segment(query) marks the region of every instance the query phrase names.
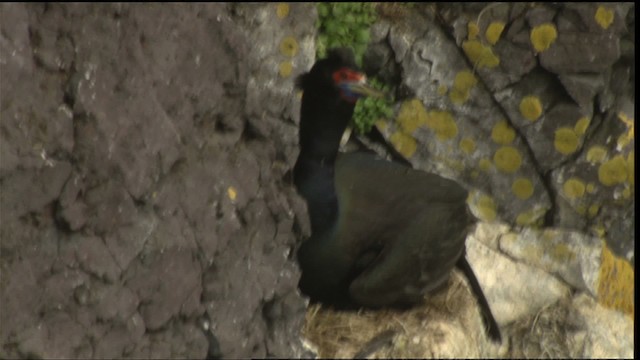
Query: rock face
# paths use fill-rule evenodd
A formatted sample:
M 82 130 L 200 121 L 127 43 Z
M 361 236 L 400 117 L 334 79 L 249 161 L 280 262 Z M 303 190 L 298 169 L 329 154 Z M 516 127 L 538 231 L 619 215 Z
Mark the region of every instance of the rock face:
M 0 10 L 1 41 L 0 54 L 1 97 L 0 152 L 1 216 L 0 357 L 87 358 L 155 357 L 170 358 L 301 356 L 298 336 L 305 305 L 296 288 L 299 274 L 291 254 L 299 231 L 305 231 L 305 212 L 286 175 L 297 155 L 297 98 L 293 91 L 293 75 L 307 69 L 313 60 L 313 5 L 198 5 L 55 5 L 2 4 Z
M 487 221 L 499 219 L 517 226 L 552 226 L 587 232 L 605 239 L 618 256 L 634 262 L 634 99 L 635 93 L 634 30 L 635 22 L 632 3 L 614 3 L 606 5 L 590 4 L 551 5 L 547 4 L 441 4 L 430 6 L 397 7 L 395 16 L 382 19 L 374 28 L 371 45 L 365 59 L 371 59 L 373 74 L 387 79 L 390 66 L 378 65 L 393 58 L 402 73 L 398 95 L 402 97 L 394 120 L 378 123 L 378 128 L 387 141 L 416 168 L 437 172 L 467 185 L 471 192 L 470 205 L 478 217 Z
M 299 336 L 306 307 L 296 288 L 299 276 L 293 255 L 297 240 L 310 232 L 305 206 L 291 185 L 290 172 L 297 156 L 297 123 L 300 99 L 292 80 L 314 63 L 316 10 L 314 4 L 2 4 L 0 15 L 0 358 L 230 358 L 306 356 Z M 522 346 L 509 349 L 512 358 L 533 354 L 581 357 L 629 356 L 633 342 L 631 318 L 610 308 L 634 315 L 634 226 L 635 9 L 633 3 L 582 4 L 384 4 L 364 58 L 366 72 L 399 85 L 396 118 L 376 125 L 395 153 L 415 167 L 456 179 L 470 188 L 470 207 L 483 222 L 475 241 L 470 237 L 469 256 L 505 333 Z M 401 346 L 381 357 L 463 356 L 498 356 L 478 335 L 463 343 L 470 328 L 483 333 L 474 301 L 455 275 L 449 292 L 435 296 L 435 305 L 404 314 L 404 318 L 367 313 L 363 328 L 383 324 L 380 334 L 361 331 L 362 341 Z M 331 319 L 318 338 L 334 347 L 346 338 Z M 356 348 L 329 353 L 346 357 L 358 353 Z M 386 146 L 369 138 L 379 152 Z M 449 293 L 459 306 L 450 309 Z M 359 354 L 373 353 L 368 343 Z M 403 325 L 415 323 L 415 334 Z M 454 348 L 444 348 L 443 335 Z

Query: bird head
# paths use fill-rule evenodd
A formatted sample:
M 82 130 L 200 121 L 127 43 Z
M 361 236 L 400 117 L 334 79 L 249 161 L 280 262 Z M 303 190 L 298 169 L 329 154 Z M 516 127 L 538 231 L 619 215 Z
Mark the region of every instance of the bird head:
M 385 97 L 385 93 L 375 89 L 367 84 L 367 78 L 365 74 L 359 70 L 355 63 L 353 52 L 347 48 L 337 48 L 329 50 L 326 58 L 317 61 L 309 72 L 301 75 L 296 81 L 297 86 L 304 91 L 312 90 L 337 93 L 342 100 L 354 104 L 359 98 L 367 96 L 376 97 Z

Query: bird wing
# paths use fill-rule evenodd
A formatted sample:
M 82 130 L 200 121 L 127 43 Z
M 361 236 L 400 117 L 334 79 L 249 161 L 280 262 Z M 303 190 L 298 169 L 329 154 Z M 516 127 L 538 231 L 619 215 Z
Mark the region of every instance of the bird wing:
M 469 224 L 473 222 L 466 205 L 467 191 L 454 181 L 432 174 L 412 169 L 401 164 L 390 162 L 368 153 L 348 153 L 338 156 L 335 168 L 335 183 L 338 200 L 338 220 L 335 230 L 336 241 L 360 268 L 350 287 L 352 298 L 365 305 L 381 306 L 396 302 L 415 302 L 426 292 L 443 283 L 463 251 Z

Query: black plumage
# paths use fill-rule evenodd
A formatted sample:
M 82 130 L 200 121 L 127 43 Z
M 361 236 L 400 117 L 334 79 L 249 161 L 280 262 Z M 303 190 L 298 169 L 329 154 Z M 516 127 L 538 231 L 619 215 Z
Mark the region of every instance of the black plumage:
M 433 174 L 415 170 L 401 164 L 387 161 L 368 152 L 338 153 L 341 137 L 352 116 L 358 96 L 381 95 L 365 85 L 365 76 L 356 70 L 352 53 L 344 48 L 329 51 L 327 58 L 317 61 L 310 71 L 298 78 L 298 86 L 303 89 L 300 123 L 300 153 L 294 169 L 294 182 L 299 192 L 307 200 L 312 236 L 301 244 L 297 254 L 302 273 L 299 289 L 313 300 L 338 308 L 379 307 L 406 307 L 420 302 L 425 294 L 437 290 L 445 284 L 454 265 L 465 274 L 480 304 L 484 321 L 493 339 L 500 340 L 500 333 L 484 295 L 465 256 L 465 239 L 475 220 L 466 206 L 467 191 L 454 181 Z

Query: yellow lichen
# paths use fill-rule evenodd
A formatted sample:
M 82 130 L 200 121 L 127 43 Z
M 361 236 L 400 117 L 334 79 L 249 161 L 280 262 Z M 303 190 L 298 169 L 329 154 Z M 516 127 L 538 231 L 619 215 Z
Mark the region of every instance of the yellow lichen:
M 624 259 L 622 259 L 613 254 L 605 242 L 602 249 L 601 263 L 598 280 L 598 301 L 603 305 L 623 312 L 633 317 L 634 313 L 634 271 L 632 266 Z
M 575 252 L 571 250 L 569 246 L 565 244 L 555 244 L 551 250 L 550 253 L 552 257 L 561 262 L 572 261 L 576 256 Z
M 595 146 L 590 147 L 588 151 L 587 150 L 586 160 L 592 164 L 601 163 L 606 159 L 608 153 L 606 148 L 602 146 L 598 145 L 593 145 Z
M 276 8 L 276 11 L 278 18 L 282 19 L 286 17 L 289 13 L 289 5 L 286 3 L 279 3 Z
M 589 206 L 588 210 L 588 214 L 590 218 L 592 218 L 596 216 L 598 214 L 600 207 L 598 204 L 593 204 Z
M 519 107 L 520 112 L 523 117 L 531 121 L 535 121 L 541 116 L 543 108 L 540 99 L 536 96 L 529 95 L 531 96 L 525 96 L 521 101 Z
M 462 138 L 459 144 L 460 149 L 466 154 L 471 154 L 475 151 L 476 145 L 474 140 L 470 138 Z
M 516 197 L 520 199 L 525 200 L 529 199 L 532 195 L 534 190 L 532 182 L 526 178 L 518 178 L 513 182 L 512 187 L 512 191 Z
M 237 192 L 235 188 L 233 186 L 229 186 L 231 187 L 228 187 L 227 192 L 229 199 L 233 201 L 235 200 L 237 196 Z
M 479 28 L 477 24 L 477 23 L 470 21 L 468 24 L 468 39 L 470 40 L 474 40 L 476 39 L 478 34 L 479 34 Z
M 485 37 L 489 43 L 489 44 L 494 45 L 497 43 L 505 27 L 505 23 L 500 21 L 495 21 L 490 24 L 487 29 L 485 33 Z
M 520 226 L 524 226 L 541 225 L 542 223 L 545 212 L 543 209 L 532 209 L 532 210 L 521 212 L 516 218 L 516 224 Z
M 627 164 L 624 158 L 620 155 L 616 155 L 616 156 L 600 165 L 598 172 L 598 178 L 601 183 L 606 186 L 612 186 L 623 183 L 628 177 L 627 168 Z
M 586 189 L 587 193 L 592 194 L 596 192 L 596 188 L 595 184 L 590 182 L 586 185 Z
M 441 96 L 445 95 L 447 93 L 448 89 L 448 87 L 446 85 L 442 84 L 438 86 L 437 90 L 437 94 Z
M 496 219 L 496 206 L 493 198 L 484 194 L 479 195 L 475 204 L 478 210 L 480 216 L 482 220 L 490 222 Z
M 585 216 L 587 212 L 587 208 L 586 205 L 582 204 L 578 204 L 580 205 L 577 205 L 576 209 L 575 209 L 578 214 L 582 216 Z
M 280 52 L 284 55 L 290 57 L 292 57 L 296 55 L 298 51 L 298 44 L 295 38 L 291 36 L 284 37 L 280 44 Z
M 452 89 L 449 95 L 451 101 L 455 104 L 461 104 L 465 102 L 469 97 L 471 89 L 478 83 L 477 79 L 471 71 L 467 70 L 463 70 L 458 72 L 455 78 Z
M 533 28 L 530 34 L 530 39 L 533 46 L 536 52 L 542 52 L 548 49 L 555 41 L 557 37 L 557 32 L 556 28 L 553 24 L 549 23 L 545 23 L 540 25 Z
M 573 129 L 567 127 L 563 127 L 555 130 L 554 144 L 555 150 L 563 154 L 568 155 L 573 153 L 578 149 L 579 141 L 578 137 Z
M 485 172 L 486 172 L 491 168 L 492 164 L 490 160 L 486 158 L 481 158 L 478 165 L 480 169 L 481 170 Z
M 569 199 L 577 199 L 583 196 L 585 192 L 586 188 L 584 182 L 577 178 L 574 177 L 567 180 L 563 185 L 563 192 L 565 196 Z
M 451 113 L 447 111 L 433 110 L 428 112 L 426 118 L 425 122 L 428 127 L 432 129 L 436 133 L 437 139 L 442 140 L 448 140 L 454 138 L 458 133 L 458 129 L 454 119 Z
M 574 131 L 575 131 L 577 135 L 581 136 L 585 134 L 588 127 L 590 123 L 590 118 L 585 116 L 585 117 L 580 118 L 576 123 L 574 127 Z
M 509 145 L 514 141 L 515 137 L 515 130 L 508 124 L 506 120 L 501 120 L 495 124 L 492 130 L 491 136 L 493 141 L 498 144 L 503 145 Z
M 493 158 L 496 168 L 501 171 L 507 173 L 514 173 L 520 168 L 522 160 L 520 152 L 516 148 L 509 146 L 503 146 L 498 149 L 495 153 Z
M 476 40 L 469 40 L 463 42 L 462 46 L 464 51 L 466 55 L 473 64 L 480 68 L 488 67 L 486 68 L 493 68 L 499 65 L 500 61 L 498 57 L 494 54 L 491 48 L 482 44 Z
M 604 226 L 600 224 L 597 224 L 591 227 L 592 232 L 599 238 L 603 240 L 606 234 L 606 230 Z
M 394 148 L 406 158 L 410 158 L 415 152 L 417 148 L 416 142 L 414 138 L 402 132 L 398 131 L 393 134 L 390 138 L 390 141 Z
M 619 120 L 623 122 L 627 126 L 628 130 L 619 137 L 617 142 L 619 148 L 623 148 L 627 146 L 634 138 L 634 119 L 629 117 L 625 113 L 621 112 L 618 115 Z
M 289 61 L 284 61 L 279 64 L 279 73 L 281 77 L 288 77 L 291 75 L 293 67 L 292 63 Z
M 427 118 L 427 114 L 423 104 L 419 99 L 411 99 L 413 100 L 406 101 L 402 104 L 396 121 L 400 126 L 403 131 L 408 134 L 412 134 L 419 126 L 426 123 Z
M 606 30 L 613 23 L 614 17 L 614 12 L 611 10 L 603 6 L 598 6 L 594 17 L 596 22 L 604 29 Z
M 625 188 L 624 190 L 623 188 L 622 195 L 623 199 L 629 199 L 631 196 L 631 189 L 629 188 Z
M 627 163 L 628 181 L 631 186 L 635 185 L 634 184 L 634 173 L 635 169 L 634 160 L 634 151 L 632 151 L 628 154 L 627 159 Z
M 386 133 L 386 129 L 387 130 L 389 125 L 388 125 L 387 121 L 380 119 L 381 120 L 377 120 L 375 123 L 376 128 L 382 133 Z

